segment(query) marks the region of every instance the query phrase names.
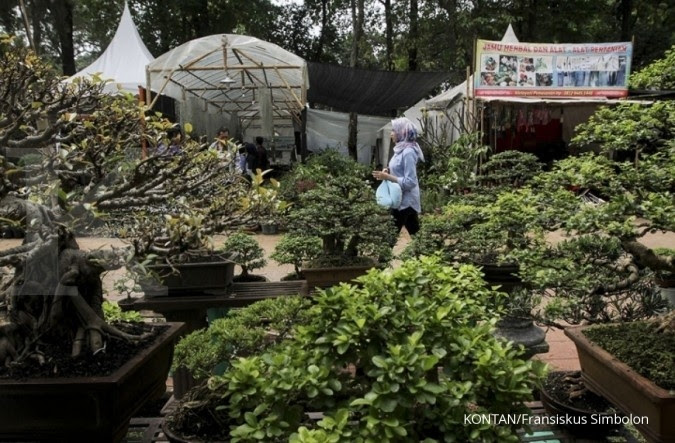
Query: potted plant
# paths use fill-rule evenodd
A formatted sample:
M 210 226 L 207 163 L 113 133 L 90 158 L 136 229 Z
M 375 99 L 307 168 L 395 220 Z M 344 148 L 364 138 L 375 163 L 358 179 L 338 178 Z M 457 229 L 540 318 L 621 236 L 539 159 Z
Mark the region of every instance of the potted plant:
M 285 219 L 289 233 L 299 237 L 321 238 L 322 249 L 320 254 L 305 264 L 302 271 L 310 287 L 327 286 L 352 279 L 374 266 L 387 264 L 391 256 L 391 249 L 395 241 L 393 219 L 387 212 L 377 205 L 373 189 L 365 179 L 367 172 L 365 168 L 349 158 L 341 158 L 340 154 L 329 150 L 301 171 L 305 174 L 314 174 L 315 183 L 312 188 L 298 194 Z
M 271 177 L 267 182 L 264 176 L 271 170 L 263 171 L 258 169 L 252 179 L 251 185 L 253 190 L 251 204 L 256 206 L 256 211 L 255 216 L 259 223 L 263 234 L 270 235 L 278 234 L 279 225 L 281 218 L 290 204 L 280 198 L 280 182 Z
M 58 351 L 62 363 L 50 371 L 50 381 L 24 374 L 20 380 L 3 379 L 0 396 L 3 406 L 1 433 L 8 439 L 74 439 L 90 441 L 120 440 L 129 417 L 146 401 L 163 392 L 175 337 L 181 332 L 178 325 L 147 324 L 141 330 L 110 324 L 104 320 L 101 273 L 123 266 L 133 251 L 80 249 L 75 235 L 106 219 L 141 210 L 159 214 L 163 204 L 183 204 L 200 208 L 197 202 L 209 202 L 209 213 L 221 226 L 242 215 L 223 202 L 240 200 L 241 194 L 223 192 L 223 171 L 229 169 L 230 153 L 219 153 L 195 143 L 186 144 L 180 156 L 161 155 L 156 148 L 171 123 L 142 107 L 132 95 L 114 97 L 101 94 L 102 83 L 80 81 L 74 84 L 63 83 L 34 53 L 12 45 L 10 38 L 0 37 L 0 95 L 13 98 L 0 102 L 0 114 L 7 117 L 0 125 L 0 139 L 9 147 L 40 150 L 43 165 L 30 175 L 20 173 L 22 168 L 3 161 L 0 173 L 0 228 L 18 221 L 27 232 L 21 245 L 0 252 L 0 266 L 11 268 L 3 276 L 0 292 L 7 318 L 0 331 L 0 362 L 13 368 L 34 363 L 39 368 L 56 360 L 43 358 L 45 350 Z M 79 361 L 94 368 L 94 361 L 110 361 L 122 356 L 120 371 L 105 375 L 77 376 L 65 370 Z M 158 333 L 145 356 L 123 356 L 112 344 L 139 343 Z M 48 386 L 84 388 L 71 402 Z M 151 243 L 140 261 L 164 252 L 162 243 Z M 45 422 L 50 415 L 65 425 L 61 429 Z M 6 179 L 9 171 L 18 171 L 16 181 Z M 211 193 L 214 198 L 205 199 L 195 191 Z M 54 400 L 58 406 L 46 406 Z
M 221 375 L 238 358 L 262 352 L 267 348 L 278 343 L 287 338 L 295 326 L 308 323 L 309 319 L 306 312 L 309 302 L 306 298 L 289 296 L 260 301 L 246 307 L 230 311 L 222 318 L 216 319 L 210 323 L 208 328 L 196 330 L 185 336 L 177 343 L 172 367 L 174 374 L 182 373 L 180 381 L 174 378 L 174 397 L 180 399 L 191 389 L 206 382 L 213 375 Z
M 263 268 L 267 262 L 264 257 L 264 251 L 260 246 L 255 238 L 242 232 L 237 232 L 228 237 L 222 246 L 222 250 L 226 252 L 232 261 L 241 267 L 241 273 L 234 278 L 235 281 L 243 282 L 260 281 L 267 281 L 266 277 L 257 275 L 250 274 L 249 271 L 256 269 Z
M 533 323 L 531 311 L 539 302 L 539 298 L 522 279 L 521 255 L 525 251 L 546 249 L 542 226 L 553 223 L 556 215 L 544 208 L 537 194 L 530 187 L 518 188 L 495 193 L 493 188 L 485 192 L 456 196 L 439 213 L 427 215 L 422 219 L 420 232 L 404 250 L 403 257 L 439 254 L 446 263 L 471 263 L 480 266 L 487 284 L 509 293 L 506 312 L 498 327 L 499 334 L 526 347 L 529 355 L 548 351 L 544 331 Z
M 576 205 L 560 205 L 557 198 L 549 198 L 549 204 L 563 215 L 563 228 L 574 235 L 575 246 L 569 251 L 580 251 L 589 258 L 579 266 L 573 263 L 575 256 L 568 254 L 568 266 L 548 270 L 549 281 L 574 282 L 569 298 L 556 296 L 555 313 L 589 312 L 592 317 L 618 320 L 628 314 L 653 315 L 662 301 L 654 289 L 652 276 L 674 273 L 675 268 L 672 258 L 660 253 L 644 239 L 648 234 L 660 231 L 675 232 L 675 204 L 673 199 L 675 152 L 675 104 L 664 101 L 647 104 L 626 103 L 599 109 L 588 122 L 579 126 L 573 142 L 580 146 L 595 145 L 596 151 L 557 162 L 551 171 L 539 176 L 539 189 L 542 194 L 561 189 L 584 189 L 602 198 L 603 202 L 588 203 L 579 198 Z M 671 419 L 675 402 L 674 392 L 655 385 L 652 375 L 643 371 L 635 361 L 652 364 L 664 368 L 672 368 L 672 345 L 663 346 L 663 340 L 672 340 L 674 325 L 672 314 L 642 323 L 627 321 L 586 330 L 566 329 L 566 333 L 576 342 L 583 378 L 589 388 L 609 399 L 626 414 L 648 418 L 634 425 L 651 441 L 668 441 L 675 438 L 675 428 Z M 640 309 L 625 301 L 613 304 L 613 308 L 599 310 L 615 293 L 636 294 Z M 614 281 L 594 281 L 595 276 L 586 272 L 599 266 L 613 270 Z M 620 346 L 611 346 L 612 337 L 623 337 L 640 336 L 639 340 L 619 339 Z M 623 361 L 627 353 L 633 354 L 630 368 Z M 656 351 L 650 351 L 647 343 L 661 342 Z M 539 272 L 541 278 L 548 272 Z
M 490 414 L 525 413 L 533 390 L 545 372 L 545 364 L 522 360 L 517 349 L 493 336 L 494 312 L 489 306 L 501 295 L 484 286 L 477 269 L 471 266 L 444 267 L 435 259 L 409 260 L 396 270 L 373 270 L 358 279 L 359 285 L 345 284 L 317 293 L 307 313 L 308 324 L 294 329 L 287 339 L 264 351 L 233 361 L 223 375 L 211 377 L 205 389 L 200 390 L 167 417 L 167 431 L 184 439 L 210 441 L 286 440 L 295 441 L 420 441 L 453 437 L 461 441 L 484 440 L 517 441 L 517 426 L 501 423 L 488 426 L 478 424 Z M 312 420 L 306 413 L 322 411 L 322 420 Z
M 317 237 L 304 237 L 296 235 L 288 234 L 281 237 L 270 257 L 280 264 L 290 264 L 294 266 L 294 273 L 281 279 L 294 280 L 301 280 L 305 278 L 302 272 L 303 264 L 311 262 L 321 254 L 322 248 L 321 238 Z

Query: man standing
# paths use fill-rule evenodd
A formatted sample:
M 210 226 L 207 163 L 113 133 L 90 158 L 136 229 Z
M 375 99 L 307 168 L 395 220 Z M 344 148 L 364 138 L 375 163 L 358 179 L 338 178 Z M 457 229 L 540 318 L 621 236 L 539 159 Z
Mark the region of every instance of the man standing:
M 269 165 L 267 152 L 263 144 L 264 139 L 259 135 L 256 139 L 256 144 L 257 158 L 258 168 L 264 171 L 268 169 Z

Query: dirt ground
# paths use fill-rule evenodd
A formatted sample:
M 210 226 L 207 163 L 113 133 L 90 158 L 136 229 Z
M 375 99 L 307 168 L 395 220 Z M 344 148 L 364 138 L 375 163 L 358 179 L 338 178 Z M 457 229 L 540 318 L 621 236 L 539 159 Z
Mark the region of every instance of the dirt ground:
M 546 340 L 551 348 L 548 353 L 536 355 L 536 358 L 549 364 L 555 370 L 579 370 L 580 368 L 574 344 L 564 335 L 563 331 L 549 328 L 546 332 Z M 291 265 L 279 265 L 268 258 L 282 235 L 268 235 L 256 234 L 255 237 L 265 252 L 268 264 L 254 273 L 264 275 L 272 281 L 277 281 L 294 270 Z M 120 240 L 111 238 L 89 238 L 78 238 L 78 242 L 81 248 L 89 250 L 99 248 L 122 247 L 126 244 Z M 643 238 L 643 243 L 650 247 L 662 247 L 675 248 L 675 232 L 651 234 Z M 104 288 L 108 299 L 116 301 L 124 297 L 112 289 L 115 281 L 123 277 L 126 271 L 121 269 L 104 273 L 103 282 Z M 408 233 L 403 230 L 394 249 L 395 254 L 400 253 L 410 240 Z M 20 244 L 22 240 L 12 239 L 0 239 L 0 250 L 11 248 Z M 553 243 L 561 240 L 563 236 L 555 232 L 547 238 Z M 222 244 L 226 237 L 218 235 L 215 239 L 216 246 Z M 394 260 L 391 266 L 396 267 L 400 265 L 400 261 Z M 140 296 L 143 294 L 134 294 Z
M 293 272 L 293 265 L 280 265 L 269 258 L 282 235 L 270 235 L 254 234 L 256 239 L 265 252 L 265 256 L 267 260 L 267 264 L 264 268 L 253 271 L 256 274 L 263 275 L 272 281 L 278 281 L 284 276 Z M 77 241 L 81 249 L 87 250 L 104 249 L 114 247 L 123 247 L 127 244 L 120 239 L 112 238 L 88 237 L 79 237 Z M 124 276 L 126 272 L 125 268 L 106 272 L 103 277 L 103 285 L 106 296 L 109 300 L 117 301 L 124 296 L 113 290 L 115 282 Z M 20 239 L 0 239 L 0 250 L 8 249 L 20 245 L 22 240 Z M 395 253 L 399 253 L 411 239 L 405 231 L 400 234 L 399 240 L 394 250 Z M 214 242 L 216 246 L 222 245 L 227 237 L 223 235 L 219 235 L 214 237 Z M 394 261 L 391 265 L 396 266 L 400 262 Z M 237 268 L 234 273 L 241 272 Z M 142 296 L 142 294 L 133 294 L 137 296 Z
M 290 265 L 280 265 L 268 258 L 282 235 L 271 235 L 253 234 L 264 250 L 268 265 L 253 272 L 265 276 L 272 281 L 278 281 L 284 276 L 292 272 L 294 268 Z M 91 250 L 102 248 L 119 247 L 124 247 L 125 243 L 121 239 L 110 238 L 82 237 L 77 239 L 78 243 L 82 249 Z M 648 247 L 664 247 L 675 248 L 675 232 L 649 234 L 642 240 Z M 121 269 L 104 273 L 103 283 L 107 296 L 110 300 L 119 300 L 122 296 L 113 290 L 115 281 L 123 277 L 126 271 Z M 411 239 L 404 229 L 394 249 L 395 254 L 399 254 Z M 0 239 L 0 251 L 16 246 L 21 243 L 21 239 Z M 227 236 L 215 236 L 215 246 L 221 245 Z M 549 237 L 550 241 L 555 242 L 560 240 L 562 236 L 555 233 Z M 396 260 L 391 265 L 395 267 L 401 263 Z

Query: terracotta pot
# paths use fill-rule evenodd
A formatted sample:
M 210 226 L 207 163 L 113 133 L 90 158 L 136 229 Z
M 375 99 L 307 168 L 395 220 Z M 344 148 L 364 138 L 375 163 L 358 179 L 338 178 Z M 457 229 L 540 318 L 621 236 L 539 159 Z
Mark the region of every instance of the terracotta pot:
M 176 264 L 172 267 L 166 264 L 149 265 L 148 269 L 156 273 L 159 277 L 157 281 L 141 283 L 145 295 L 150 297 L 178 295 L 182 296 L 191 295 L 204 295 L 205 291 L 216 289 L 225 289 L 233 283 L 235 263 L 229 260 L 221 258 L 215 258 L 211 261 Z M 174 268 L 179 273 L 172 273 Z
M 307 282 L 308 290 L 316 287 L 325 288 L 333 286 L 343 282 L 349 282 L 356 278 L 366 274 L 368 270 L 372 269 L 375 265 L 372 264 L 368 265 L 336 267 L 314 268 L 309 268 L 303 267 L 302 272 Z
M 119 442 L 125 437 L 130 418 L 147 402 L 158 399 L 166 391 L 166 381 L 173 354 L 174 343 L 184 327 L 183 323 L 168 323 L 168 328 L 149 346 L 109 376 L 93 377 L 51 378 L 31 379 L 18 381 L 4 379 L 0 380 L 0 440 L 60 441 Z
M 565 328 L 565 333 L 576 345 L 584 382 L 589 389 L 606 398 L 628 415 L 635 418 L 634 426 L 651 442 L 675 442 L 675 394 L 659 387 L 649 380 L 633 371 L 630 367 L 597 345 L 592 343 L 582 332 L 589 326 Z

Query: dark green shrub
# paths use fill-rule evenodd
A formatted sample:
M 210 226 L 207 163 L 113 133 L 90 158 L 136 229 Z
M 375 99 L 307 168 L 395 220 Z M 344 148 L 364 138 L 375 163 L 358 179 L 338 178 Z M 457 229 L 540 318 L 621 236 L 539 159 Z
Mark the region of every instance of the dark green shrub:
M 175 347 L 173 365 L 174 369 L 182 366 L 188 369 L 197 380 L 203 380 L 212 375 L 216 366 L 223 363 L 228 367 L 230 361 L 240 357 L 262 352 L 266 348 L 288 337 L 294 326 L 306 323 L 308 319 L 306 312 L 310 301 L 301 297 L 284 297 L 257 302 L 247 307 L 230 311 L 226 317 L 214 320 L 208 328 L 195 331 L 181 339 Z
M 518 441 L 516 425 L 474 425 L 465 421 L 466 414 L 519 414 L 528 410 L 524 403 L 532 398 L 532 391 L 545 372 L 541 362 L 520 360 L 518 349 L 492 335 L 496 314 L 490 307 L 502 296 L 484 286 L 477 269 L 471 266 L 443 267 L 436 258 L 405 262 L 401 268 L 391 271 L 373 271 L 359 279 L 360 287 L 345 284 L 320 292 L 308 314 L 311 322 L 295 330 L 293 337 L 262 354 L 240 359 L 223 376 L 210 378 L 208 391 L 175 412 L 169 420 L 173 429 L 182 430 L 212 428 L 215 422 L 224 431 L 221 435 L 197 436 L 203 438 L 229 439 L 233 441 L 327 441 L 378 442 L 401 441 Z M 305 412 L 322 411 L 326 417 L 318 423 L 308 420 Z M 195 423 L 196 414 L 205 419 L 204 423 Z

